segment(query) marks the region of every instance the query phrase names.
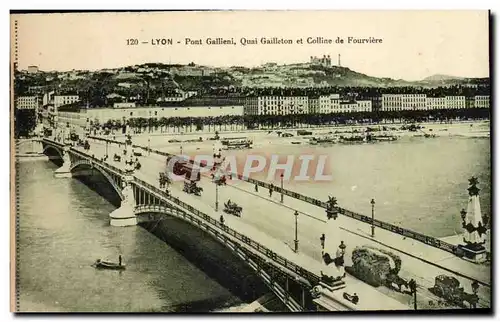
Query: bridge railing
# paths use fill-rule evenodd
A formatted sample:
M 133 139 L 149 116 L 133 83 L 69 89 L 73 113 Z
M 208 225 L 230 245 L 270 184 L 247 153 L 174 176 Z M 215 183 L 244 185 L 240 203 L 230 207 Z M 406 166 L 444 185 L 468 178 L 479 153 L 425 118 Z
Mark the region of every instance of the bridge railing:
M 404 228 L 380 220 L 374 219 L 372 222 L 372 218 L 349 210 L 341 207 L 337 207 L 339 213 L 351 218 L 368 224 L 372 224 L 377 227 L 387 230 L 400 235 L 414 239 L 428 245 L 455 254 L 459 251 L 457 246 L 442 241 L 437 238 L 429 236 Z M 309 203 L 325 209 L 328 207 L 327 203 L 318 199 L 312 198 L 290 190 L 284 189 L 280 187 L 273 186 L 273 190 L 279 193 L 283 192 L 284 195 Z M 261 181 L 250 178 L 246 178 L 240 175 L 239 178 L 253 184 L 256 184 L 262 187 L 269 189 L 272 185 Z
M 268 262 L 261 257 L 257 258 L 249 257 L 248 254 L 238 241 L 232 239 L 223 234 L 217 229 L 211 225 L 206 224 L 197 217 L 179 209 L 155 204 L 156 205 L 140 205 L 135 209 L 141 212 L 145 212 L 172 213 L 196 224 L 202 229 L 208 232 L 217 239 L 222 239 L 225 244 L 230 246 L 237 254 L 240 257 L 250 264 L 264 280 L 264 281 L 276 294 L 285 304 L 289 308 L 294 312 L 304 311 L 305 303 L 303 302 L 302 306 L 289 295 L 285 289 L 273 281 L 273 273 L 268 271 L 266 266 L 262 265 Z M 277 269 L 287 275 L 289 275 L 281 269 L 277 268 Z M 305 284 L 309 287 L 313 285 Z
M 92 161 L 97 164 L 103 168 L 108 169 L 115 172 L 116 173 L 122 175 L 124 174 L 124 171 L 118 168 L 95 157 L 81 152 L 74 148 L 69 149 L 75 154 L 79 155 L 81 158 L 88 159 Z
M 217 220 L 175 197 L 165 194 L 165 192 L 154 186 L 140 179 L 135 178 L 135 181 L 144 187 L 152 191 L 166 199 L 171 201 L 192 213 L 199 218 L 224 231 L 224 232 L 238 240 L 244 244 L 254 249 L 266 257 L 286 268 L 290 270 L 309 281 L 313 285 L 319 284 L 320 277 L 317 275 L 307 270 L 279 255 L 263 245 L 236 231 Z
M 429 236 L 376 219 L 372 221 L 371 217 L 354 212 L 337 206 L 339 213 L 351 218 L 365 223 L 372 224 L 377 227 L 384 229 L 403 236 L 414 239 L 428 245 L 451 253 L 457 255 L 458 247 L 440 240 L 437 238 Z M 314 198 L 289 190 L 258 180 L 241 175 L 237 173 L 229 173 L 234 176 L 235 176 L 239 179 L 264 188 L 268 189 L 272 187 L 273 191 L 317 206 L 326 209 L 327 207 L 327 203 L 318 199 Z M 171 157 L 175 155 L 169 153 L 160 151 L 155 149 L 151 149 L 151 152 L 168 157 Z M 97 138 L 103 140 L 107 140 L 114 143 L 121 143 L 110 139 Z M 200 167 L 203 166 L 191 160 L 192 163 Z M 137 148 L 141 146 L 133 146 Z

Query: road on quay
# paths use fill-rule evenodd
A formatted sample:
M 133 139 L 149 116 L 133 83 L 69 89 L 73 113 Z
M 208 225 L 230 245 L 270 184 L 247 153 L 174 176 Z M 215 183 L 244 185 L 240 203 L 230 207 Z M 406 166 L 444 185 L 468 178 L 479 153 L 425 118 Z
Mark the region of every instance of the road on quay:
M 326 217 L 323 209 L 285 196 L 284 205 L 279 202 L 280 194 L 274 193 L 273 198 L 269 198 L 268 191 L 261 188 L 257 194 L 253 192 L 253 185 L 240 181 L 230 183 L 226 186 L 220 186 L 218 190 L 219 200 L 219 211 L 222 215 L 223 204 L 229 199 L 235 202 L 243 208 L 242 217 L 237 220 L 248 224 L 262 232 L 284 243 L 291 249 L 295 238 L 295 219 L 294 212 L 299 210 L 298 227 L 299 252 L 305 254 L 321 264 L 321 248 L 319 240 Z M 366 230 L 367 225 L 340 215 L 337 221 L 345 233 L 341 238 L 347 246 L 346 252 L 350 253 L 357 246 L 368 245 L 389 250 L 399 255 L 403 262 L 400 276 L 408 280 L 414 278 L 419 285 L 418 300 L 419 308 L 434 308 L 435 304 L 442 301 L 428 290 L 434 283 L 434 277 L 443 274 L 451 275 L 448 272 L 423 262 L 418 259 L 394 249 L 389 249 L 377 241 L 366 237 L 362 230 Z M 142 167 L 140 171 L 141 177 L 146 178 L 150 182 L 158 182 L 159 172 L 165 170 L 165 157 L 154 153 L 142 152 L 144 157 L 139 157 Z M 204 176 L 198 185 L 204 189 L 201 197 L 196 197 L 215 210 L 216 191 L 215 185 L 208 176 Z M 409 295 L 381 286 L 376 290 L 407 305 L 412 305 L 413 299 Z M 480 298 L 479 307 L 489 307 L 490 303 L 489 289 L 481 287 L 479 292 Z M 97 155 L 105 155 L 105 143 L 101 141 L 93 141 L 91 151 Z M 113 164 L 112 157 L 115 153 L 120 154 L 124 148 L 108 143 L 108 161 Z M 465 291 L 471 292 L 469 280 L 458 277 Z M 182 193 L 183 182 L 174 182 L 172 188 Z M 346 283 L 364 283 L 351 276 L 347 276 Z M 346 266 L 352 265 L 351 258 L 347 257 Z

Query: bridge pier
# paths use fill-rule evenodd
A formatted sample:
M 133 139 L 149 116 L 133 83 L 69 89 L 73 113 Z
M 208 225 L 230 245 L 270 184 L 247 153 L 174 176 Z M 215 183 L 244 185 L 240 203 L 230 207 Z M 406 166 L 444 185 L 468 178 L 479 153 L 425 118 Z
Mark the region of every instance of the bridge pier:
M 70 178 L 72 177 L 71 170 L 71 161 L 70 157 L 69 152 L 70 147 L 67 145 L 65 145 L 62 152 L 63 160 L 63 165 L 55 171 L 55 177 L 58 178 Z
M 137 219 L 134 213 L 135 205 L 136 204 L 133 189 L 131 183 L 134 179 L 132 175 L 129 174 L 124 176 L 123 181 L 122 179 L 123 188 L 122 192 L 123 196 L 120 207 L 109 214 L 110 220 L 110 225 L 119 227 L 132 226 L 137 225 Z

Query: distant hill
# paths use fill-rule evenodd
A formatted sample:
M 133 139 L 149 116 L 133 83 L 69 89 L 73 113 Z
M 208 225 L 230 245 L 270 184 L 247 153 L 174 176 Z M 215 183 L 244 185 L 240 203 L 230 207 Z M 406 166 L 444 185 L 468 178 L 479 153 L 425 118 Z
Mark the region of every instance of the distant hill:
M 423 79 L 422 81 L 427 82 L 439 81 L 456 80 L 463 79 L 463 77 L 452 76 L 448 75 L 436 74 L 435 75 L 429 76 Z
M 40 72 L 32 75 L 23 70 L 16 73 L 15 92 L 19 95 L 26 95 L 32 93 L 33 87 L 40 87 L 40 94 L 52 89 L 62 93 L 75 93 L 81 95 L 93 105 L 111 104 L 114 97 L 122 97 L 130 100 L 136 97 L 151 102 L 166 95 L 178 95 L 183 91 L 196 91 L 200 94 L 238 93 L 237 88 L 267 88 L 271 87 L 300 88 L 345 87 L 416 87 L 433 88 L 441 86 L 470 85 L 489 85 L 489 78 L 466 78 L 444 75 L 433 75 L 419 81 L 374 77 L 340 66 L 321 66 L 302 63 L 281 65 L 269 63 L 254 67 L 244 67 L 240 66 L 224 67 L 202 66 L 191 63 L 187 65 L 154 63 L 148 63 L 139 65 L 93 71 Z

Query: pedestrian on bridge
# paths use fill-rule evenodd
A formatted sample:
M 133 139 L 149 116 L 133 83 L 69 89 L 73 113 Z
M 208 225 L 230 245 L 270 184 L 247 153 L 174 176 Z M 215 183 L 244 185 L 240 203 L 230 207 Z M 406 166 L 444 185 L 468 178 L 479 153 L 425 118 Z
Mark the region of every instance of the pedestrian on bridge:
M 271 199 L 272 195 L 274 189 L 274 185 L 272 183 L 271 186 L 269 188 L 269 196 Z
M 258 185 L 256 182 L 255 187 L 255 192 L 258 193 Z

